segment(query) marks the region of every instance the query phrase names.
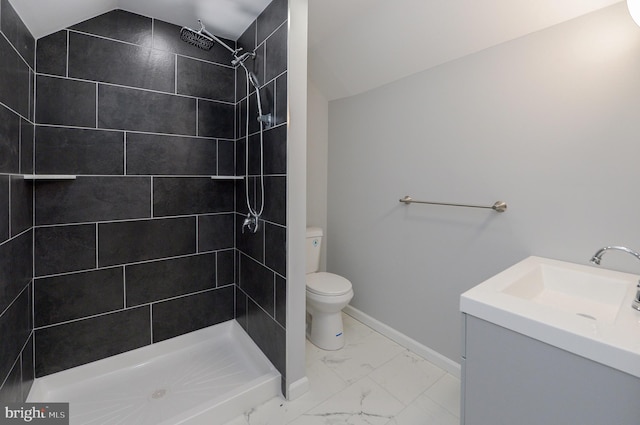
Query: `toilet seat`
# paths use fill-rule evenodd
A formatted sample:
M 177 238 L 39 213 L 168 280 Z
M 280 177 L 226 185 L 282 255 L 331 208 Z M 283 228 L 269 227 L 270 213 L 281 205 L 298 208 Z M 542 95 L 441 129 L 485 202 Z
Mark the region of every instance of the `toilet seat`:
M 311 273 L 306 275 L 306 290 L 314 294 L 330 296 L 340 296 L 349 293 L 352 289 L 352 285 L 350 281 L 343 277 L 332 273 L 322 272 L 315 273 Z

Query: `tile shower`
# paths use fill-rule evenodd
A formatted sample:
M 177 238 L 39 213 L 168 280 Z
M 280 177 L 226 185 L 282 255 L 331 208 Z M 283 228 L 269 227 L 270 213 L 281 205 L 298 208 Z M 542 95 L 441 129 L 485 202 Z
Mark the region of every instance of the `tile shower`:
M 34 378 L 97 360 L 235 318 L 284 376 L 285 355 L 286 247 L 286 127 L 287 1 L 274 0 L 236 42 L 247 51 L 256 48 L 257 58 L 251 66 L 262 84 L 263 109 L 275 114 L 276 125 L 264 132 L 265 210 L 258 234 L 242 234 L 240 227 L 245 212 L 245 181 L 210 177 L 244 175 L 246 102 L 249 101 L 249 197 L 258 196 L 259 142 L 254 93 L 246 94 L 244 73 L 233 70 L 228 52 L 217 45 L 209 53 L 180 42 L 176 25 L 117 9 L 35 41 L 7 0 L 2 0 L 0 54 L 10 59 L 0 65 L 0 216 L 0 367 L 0 400 L 23 401 Z M 25 182 L 23 174 L 77 175 L 77 180 Z

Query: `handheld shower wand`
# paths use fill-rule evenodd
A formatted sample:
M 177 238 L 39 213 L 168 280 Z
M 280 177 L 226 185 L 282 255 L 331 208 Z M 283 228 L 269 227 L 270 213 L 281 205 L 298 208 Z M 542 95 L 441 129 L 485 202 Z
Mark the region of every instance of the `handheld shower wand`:
M 246 104 L 245 137 L 245 193 L 248 212 L 242 226 L 242 234 L 247 229 L 252 233 L 257 233 L 259 229 L 260 218 L 264 210 L 264 135 L 264 128 L 273 125 L 272 114 L 263 115 L 262 108 L 262 101 L 260 97 L 260 84 L 258 78 L 245 65 L 245 61 L 256 57 L 256 52 L 247 52 L 240 54 L 243 48 L 233 49 L 207 30 L 201 20 L 198 20 L 201 29 L 197 31 L 183 26 L 180 32 L 181 40 L 204 50 L 210 50 L 216 41 L 233 55 L 231 65 L 235 68 L 241 67 L 245 70 L 247 100 Z M 250 83 L 255 88 L 257 97 L 258 117 L 260 124 L 260 173 L 259 177 L 260 193 L 255 206 L 251 202 L 249 195 L 249 182 L 250 178 L 249 171 L 249 114 L 250 103 L 248 100 Z

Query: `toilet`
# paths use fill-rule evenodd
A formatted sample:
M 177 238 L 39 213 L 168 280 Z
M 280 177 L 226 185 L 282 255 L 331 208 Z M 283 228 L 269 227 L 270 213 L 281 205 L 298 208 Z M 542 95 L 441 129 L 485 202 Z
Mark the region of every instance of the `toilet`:
M 307 321 L 307 337 L 311 343 L 324 350 L 337 350 L 343 347 L 345 343 L 341 310 L 350 302 L 354 295 L 351 282 L 343 277 L 335 274 L 324 272 L 319 272 L 321 245 L 323 233 L 321 228 L 309 227 L 306 234 L 306 299 Z

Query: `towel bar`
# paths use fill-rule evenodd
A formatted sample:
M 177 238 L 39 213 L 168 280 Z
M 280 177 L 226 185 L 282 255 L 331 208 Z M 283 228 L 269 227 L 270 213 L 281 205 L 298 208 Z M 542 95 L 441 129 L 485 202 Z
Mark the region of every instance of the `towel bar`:
M 463 207 L 476 208 L 491 209 L 497 212 L 505 212 L 507 208 L 507 204 L 503 201 L 499 201 L 495 202 L 492 206 L 484 206 L 463 204 L 447 203 L 436 202 L 420 201 L 415 200 L 408 195 L 398 201 L 408 205 L 412 203 L 426 204 L 437 205 L 452 206 Z

